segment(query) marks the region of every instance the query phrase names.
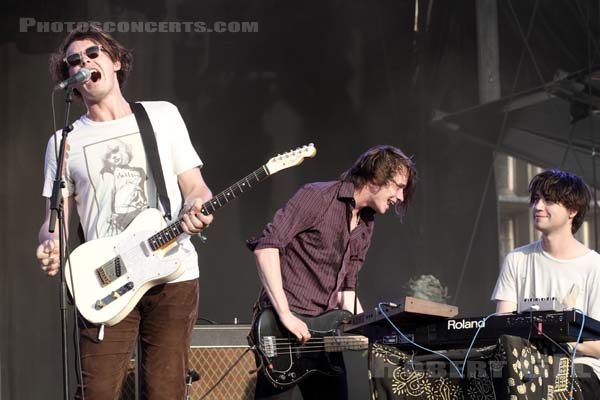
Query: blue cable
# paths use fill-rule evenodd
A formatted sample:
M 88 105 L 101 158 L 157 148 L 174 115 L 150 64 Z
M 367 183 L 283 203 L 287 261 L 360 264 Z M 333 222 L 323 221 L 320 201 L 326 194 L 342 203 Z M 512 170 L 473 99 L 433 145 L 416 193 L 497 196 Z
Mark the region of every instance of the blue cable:
M 581 325 L 575 346 L 573 347 L 573 351 L 571 357 L 571 373 L 570 396 L 570 400 L 573 400 L 575 372 L 575 359 L 578 345 L 579 345 L 582 335 L 583 329 L 585 325 L 585 320 L 586 316 L 584 312 L 580 309 L 574 308 L 573 310 L 578 313 L 582 315 L 582 320 Z
M 418 348 L 433 354 L 440 356 L 448 361 L 453 368 L 458 372 L 460 378 L 464 380 L 464 370 L 467 364 L 467 360 L 482 327 L 485 326 L 485 322 L 491 317 L 501 315 L 509 315 L 513 312 L 497 312 L 490 314 L 483 319 L 483 324 L 478 327 L 466 352 L 461 369 L 449 358 L 445 355 L 441 353 L 420 345 L 407 337 L 393 322 L 385 312 L 382 307 L 383 304 L 395 304 L 391 303 L 379 302 L 378 307 L 380 312 L 395 330 L 404 340 Z M 574 308 L 574 311 L 582 315 L 582 321 L 578 336 L 571 357 L 571 375 L 570 396 L 570 400 L 573 400 L 573 396 L 575 373 L 575 359 L 578 346 L 580 342 L 585 324 L 585 314 L 581 310 Z
M 463 374 L 461 370 L 459 370 L 455 363 L 445 355 L 436 351 L 423 347 L 407 337 L 393 322 L 389 317 L 383 310 L 382 305 L 385 304 L 391 304 L 389 303 L 385 303 L 381 302 L 377 305 L 380 312 L 386 319 L 395 330 L 400 334 L 403 339 L 421 349 L 426 351 L 440 356 L 447 360 L 455 369 L 458 373 L 460 378 L 463 379 Z
M 452 360 L 445 355 L 439 352 L 427 348 L 420 345 L 407 337 L 393 322 L 389 317 L 383 310 L 382 305 L 385 304 L 394 304 L 390 303 L 381 302 L 377 305 L 380 312 L 386 319 L 394 329 L 394 330 L 400 334 L 403 339 L 412 344 L 418 348 L 433 354 L 440 356 L 448 361 L 453 368 L 458 372 L 460 378 L 464 380 L 464 370 L 467 364 L 467 360 L 471 350 L 481 329 L 483 326 L 478 327 L 464 358 L 462 367 L 460 370 L 458 367 Z M 493 316 L 500 315 L 507 315 L 513 313 L 498 313 L 498 312 L 489 315 L 483 319 L 485 326 L 485 322 L 489 318 Z
M 465 358 L 463 361 L 463 369 L 466 364 L 468 356 L 472 348 L 481 329 L 481 328 L 485 326 L 485 322 L 491 317 L 501 315 L 510 315 L 513 313 L 511 312 L 496 312 L 491 314 L 490 314 L 483 319 L 483 324 L 477 328 L 477 330 L 475 333 L 465 356 Z

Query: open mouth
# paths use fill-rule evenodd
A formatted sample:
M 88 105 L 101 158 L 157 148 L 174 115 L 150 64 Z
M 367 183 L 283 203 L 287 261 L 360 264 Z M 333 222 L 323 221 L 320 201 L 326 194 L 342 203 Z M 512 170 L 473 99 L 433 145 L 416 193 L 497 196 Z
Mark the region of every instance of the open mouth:
M 98 70 L 94 69 L 92 70 L 91 71 L 91 78 L 90 78 L 92 82 L 97 82 L 100 78 L 101 80 L 101 74 Z

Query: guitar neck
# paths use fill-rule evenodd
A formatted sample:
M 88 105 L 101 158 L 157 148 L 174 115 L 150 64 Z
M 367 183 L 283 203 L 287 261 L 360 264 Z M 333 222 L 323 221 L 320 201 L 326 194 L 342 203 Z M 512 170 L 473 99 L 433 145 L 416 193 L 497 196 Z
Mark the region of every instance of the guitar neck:
M 205 215 L 210 215 L 231 201 L 252 188 L 255 185 L 263 181 L 270 176 L 269 172 L 265 164 L 252 173 L 235 183 L 219 193 L 210 200 L 204 203 L 201 209 L 201 213 Z M 149 245 L 153 251 L 166 247 L 176 240 L 184 232 L 181 223 L 183 218 L 179 218 L 178 220 L 152 236 L 147 240 Z
M 210 215 L 231 201 L 252 188 L 255 185 L 265 180 L 270 174 L 266 166 L 264 165 L 244 178 L 235 183 L 215 196 L 210 200 L 203 204 L 201 212 L 205 215 Z
M 363 350 L 368 348 L 368 338 L 364 336 L 360 336 L 329 336 L 323 337 L 324 341 L 324 352 L 339 352 L 349 350 Z

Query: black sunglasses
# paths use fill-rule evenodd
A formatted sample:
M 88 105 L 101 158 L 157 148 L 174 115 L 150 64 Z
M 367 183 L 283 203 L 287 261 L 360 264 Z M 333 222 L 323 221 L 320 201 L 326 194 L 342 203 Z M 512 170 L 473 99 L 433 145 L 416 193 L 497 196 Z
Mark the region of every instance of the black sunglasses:
M 102 45 L 95 45 L 87 48 L 81 52 L 73 53 L 62 60 L 70 66 L 77 66 L 82 64 L 82 53 L 85 52 L 86 56 L 91 59 L 94 59 L 98 57 L 102 49 Z

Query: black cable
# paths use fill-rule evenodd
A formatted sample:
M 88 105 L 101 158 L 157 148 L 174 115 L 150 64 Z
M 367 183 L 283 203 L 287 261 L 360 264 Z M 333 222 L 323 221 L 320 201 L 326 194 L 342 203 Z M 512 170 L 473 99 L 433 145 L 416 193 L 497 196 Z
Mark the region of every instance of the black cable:
M 527 342 L 529 343 L 530 341 L 532 332 L 534 327 L 533 312 L 532 310 L 529 311 L 530 317 L 530 321 L 529 330 L 527 338 Z
M 531 309 L 529 312 L 530 317 L 530 321 L 528 334 L 526 339 L 527 345 L 527 351 L 530 358 L 531 358 L 532 354 L 531 348 L 532 346 L 530 341 L 534 326 L 534 319 L 533 312 Z M 527 375 L 531 376 L 532 374 L 530 370 Z M 523 380 L 525 383 L 524 378 L 525 380 L 525 374 Z
M 246 353 L 247 353 L 254 348 L 252 347 L 248 347 L 238 358 L 224 373 L 215 384 L 208 389 L 199 399 L 199 400 L 203 400 L 204 399 L 225 379 L 237 364 L 242 360 Z
M 545 333 L 543 331 L 536 327 L 536 329 L 537 333 L 541 335 L 553 344 L 561 351 L 563 352 L 572 363 L 574 363 L 574 361 L 573 354 L 569 353 L 566 349 Z M 575 376 L 571 374 L 570 373 L 569 378 L 571 381 L 571 387 L 574 387 L 576 381 L 575 380 Z M 531 327 L 533 327 L 533 316 L 532 319 L 532 323 Z M 574 397 L 570 397 L 571 400 Z
M 206 318 L 202 317 L 198 317 L 197 320 L 198 321 L 203 321 L 207 322 L 211 325 L 219 325 L 219 323 L 213 320 Z
M 566 350 L 558 343 L 549 336 L 542 331 L 538 330 L 538 333 L 545 337 L 548 340 L 556 346 L 559 350 L 563 352 L 572 363 L 574 363 L 574 359 L 572 359 L 572 354 L 571 354 Z M 575 383 L 575 377 L 570 374 L 568 379 L 571 380 L 571 387 L 574 387 Z
M 548 340 L 553 344 L 568 357 L 571 358 L 572 354 L 571 354 L 566 350 L 557 342 L 554 340 L 549 336 L 542 331 L 538 330 L 538 333 L 545 337 Z

